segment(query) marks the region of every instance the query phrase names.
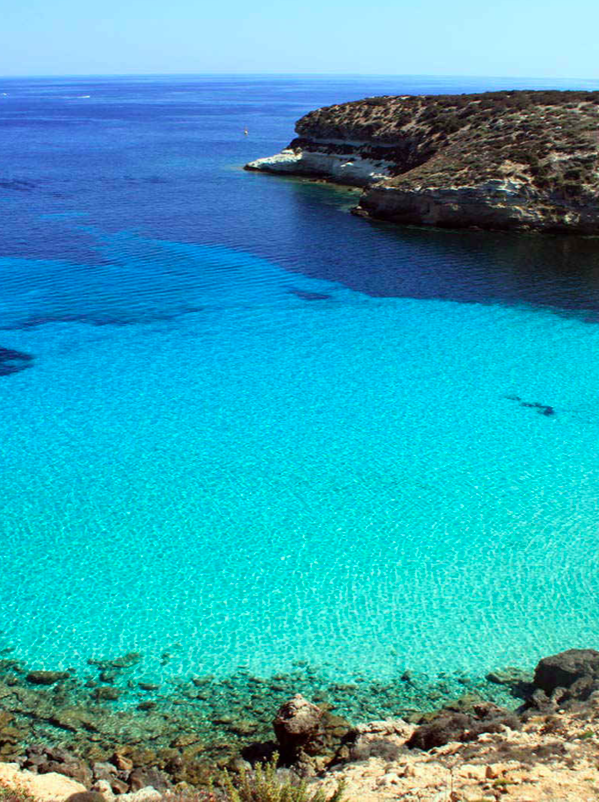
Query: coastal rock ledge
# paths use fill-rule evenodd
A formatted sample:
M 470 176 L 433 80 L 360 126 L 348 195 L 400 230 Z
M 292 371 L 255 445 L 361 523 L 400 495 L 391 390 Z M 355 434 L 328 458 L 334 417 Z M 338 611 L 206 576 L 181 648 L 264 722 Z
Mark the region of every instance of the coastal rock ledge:
M 321 108 L 302 117 L 296 124 L 297 137 L 280 153 L 248 163 L 245 169 L 306 177 L 364 188 L 355 212 L 366 217 L 398 223 L 441 227 L 539 231 L 587 234 L 599 234 L 599 91 L 507 91 L 476 94 L 424 96 L 382 96 Z

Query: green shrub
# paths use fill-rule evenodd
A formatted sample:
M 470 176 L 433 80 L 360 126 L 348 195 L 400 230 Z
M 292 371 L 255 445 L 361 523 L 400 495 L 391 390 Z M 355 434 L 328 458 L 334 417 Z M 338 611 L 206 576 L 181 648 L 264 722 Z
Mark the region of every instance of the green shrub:
M 276 773 L 278 755 L 275 755 L 271 762 L 262 767 L 258 765 L 252 775 L 242 769 L 238 782 L 233 783 L 229 775 L 225 775 L 226 802 L 342 802 L 344 789 L 341 783 L 331 797 L 327 797 L 321 790 L 311 793 L 305 783 L 295 786 L 288 782 L 280 782 Z

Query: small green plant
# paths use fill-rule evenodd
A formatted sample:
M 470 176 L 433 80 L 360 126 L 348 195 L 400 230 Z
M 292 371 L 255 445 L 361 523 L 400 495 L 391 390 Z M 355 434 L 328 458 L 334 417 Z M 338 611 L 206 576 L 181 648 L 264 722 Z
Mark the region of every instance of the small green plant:
M 493 781 L 492 786 L 493 788 L 502 789 L 515 784 L 514 780 L 503 779 L 505 778 L 500 778 Z
M 34 796 L 28 791 L 22 787 L 9 785 L 3 782 L 0 782 L 0 802 L 35 802 Z
M 224 787 L 227 795 L 226 802 L 343 802 L 344 784 L 340 783 L 332 796 L 327 797 L 321 789 L 312 794 L 304 782 L 296 786 L 288 782 L 281 782 L 276 775 L 278 756 L 275 754 L 270 762 L 263 767 L 258 765 L 252 774 L 242 769 L 238 782 L 234 784 L 229 775 L 225 775 Z

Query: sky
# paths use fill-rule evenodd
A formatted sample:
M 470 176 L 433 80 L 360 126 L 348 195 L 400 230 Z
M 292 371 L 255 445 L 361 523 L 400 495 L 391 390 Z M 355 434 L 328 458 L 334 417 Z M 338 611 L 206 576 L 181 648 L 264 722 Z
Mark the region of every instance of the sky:
M 27 0 L 0 0 L 0 76 L 241 73 L 510 76 L 599 79 L 599 0 L 407 0 L 237 0 Z

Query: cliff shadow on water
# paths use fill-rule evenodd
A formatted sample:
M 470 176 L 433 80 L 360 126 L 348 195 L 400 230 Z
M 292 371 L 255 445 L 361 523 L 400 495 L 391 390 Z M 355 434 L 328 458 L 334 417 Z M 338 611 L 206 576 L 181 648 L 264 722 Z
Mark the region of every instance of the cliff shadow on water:
M 374 297 L 396 297 L 487 304 L 528 305 L 573 315 L 587 322 L 599 322 L 599 238 L 510 232 L 460 231 L 409 226 L 400 227 L 379 221 L 363 220 L 346 214 L 357 195 L 350 190 L 329 185 L 314 185 L 304 180 L 286 179 L 286 183 L 294 206 L 294 213 L 301 223 L 296 229 L 302 230 L 318 215 L 321 228 L 324 214 L 329 236 L 301 242 L 304 257 L 285 266 L 314 278 L 337 282 L 353 290 Z

